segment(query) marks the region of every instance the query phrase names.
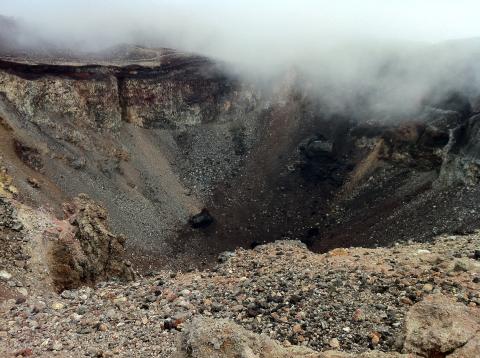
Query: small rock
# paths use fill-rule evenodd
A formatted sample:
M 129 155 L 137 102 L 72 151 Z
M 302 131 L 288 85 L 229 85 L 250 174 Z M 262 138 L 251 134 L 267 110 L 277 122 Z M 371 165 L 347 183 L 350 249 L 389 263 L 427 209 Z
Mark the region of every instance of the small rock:
M 64 305 L 62 303 L 58 302 L 54 302 L 51 306 L 52 309 L 56 310 L 60 310 L 64 308 Z
M 300 324 L 295 324 L 292 329 L 294 333 L 298 334 L 298 333 L 302 332 L 302 328 Z
M 432 284 L 427 283 L 427 285 L 426 283 L 423 287 L 423 291 L 428 293 L 432 292 L 434 288 Z
M 27 295 L 28 297 L 28 292 L 26 288 L 22 287 L 17 287 L 16 289 L 18 293 L 22 294 L 21 295 L 26 297 Z
M 14 353 L 14 356 L 17 357 L 29 357 L 33 355 L 33 352 L 31 348 L 25 348 L 20 350 L 19 350 Z
M 75 299 L 76 296 L 74 292 L 70 290 L 65 290 L 61 293 L 61 297 L 67 299 Z
M 381 336 L 380 335 L 379 333 L 375 332 L 374 332 L 370 335 L 371 339 L 371 342 L 374 347 L 378 345 L 380 341 Z
M 84 315 L 87 311 L 87 307 L 83 305 L 80 305 L 77 309 L 77 314 L 82 315 Z
M 113 303 L 117 304 L 124 303 L 127 301 L 127 298 L 123 296 L 122 296 L 115 298 L 113 301 Z
M 104 332 L 108 330 L 108 326 L 106 324 L 102 323 L 100 323 L 97 328 L 100 331 Z
M 106 313 L 105 316 L 111 320 L 117 319 L 118 315 L 115 309 L 111 308 L 113 309 L 109 309 Z
M 185 300 L 181 299 L 180 300 L 179 299 L 177 303 L 176 301 L 176 306 L 181 307 L 188 309 L 191 309 L 192 307 L 191 303 Z
M 24 227 L 22 223 L 18 221 L 14 223 L 11 227 L 12 230 L 17 231 L 17 232 L 22 230 Z
M 76 159 L 74 159 L 70 161 L 70 166 L 75 169 L 79 170 L 84 168 L 86 165 L 86 159 L 82 157 Z
M 430 254 L 431 252 L 431 251 L 424 249 L 421 249 L 417 250 L 416 254 L 419 255 Z
M 227 262 L 230 258 L 235 257 L 235 253 L 234 252 L 226 251 L 221 253 L 220 253 L 218 257 L 218 262 L 222 263 Z
M 354 313 L 352 317 L 353 320 L 357 322 L 362 321 L 364 321 L 366 317 L 364 312 L 360 309 L 357 309 Z
M 243 310 L 244 308 L 244 306 L 242 305 L 235 305 L 231 308 L 233 312 L 239 312 Z
M 73 313 L 71 317 L 72 319 L 72 320 L 76 321 L 80 321 L 82 319 L 82 315 L 76 314 L 78 313 Z
M 17 297 L 15 303 L 17 304 L 21 304 L 26 302 L 26 297 L 22 295 L 22 296 Z
M 480 260 L 480 250 L 475 250 L 474 253 L 473 258 L 476 260 Z
M 36 179 L 32 177 L 31 177 L 27 178 L 28 185 L 29 183 L 30 185 L 31 186 L 36 189 L 40 188 L 40 182 Z
M 333 349 L 339 349 L 340 347 L 340 343 L 338 339 L 336 338 L 332 338 L 329 342 L 329 346 Z
M 16 267 L 23 268 L 25 267 L 26 263 L 24 260 L 15 260 L 14 263 Z
M 192 228 L 203 228 L 207 227 L 213 223 L 214 221 L 213 217 L 211 215 L 208 210 L 204 208 L 200 213 L 195 215 L 190 218 L 189 222 Z
M 43 311 L 46 307 L 46 306 L 45 302 L 41 301 L 38 301 L 33 305 L 32 312 L 33 313 L 35 314 Z
M 168 292 L 165 297 L 168 302 L 174 302 L 177 297 L 177 295 L 173 292 Z
M 4 270 L 1 270 L 0 273 L 0 280 L 8 281 L 9 280 L 12 278 L 12 275 L 8 272 Z
M 52 349 L 55 351 L 60 351 L 63 347 L 62 343 L 60 342 L 56 342 L 52 345 Z
M 406 297 L 401 297 L 400 300 L 401 303 L 408 305 L 413 305 L 413 301 L 410 298 Z
M 191 293 L 191 291 L 187 289 L 185 289 L 181 291 L 180 294 L 181 296 L 185 297 L 190 295 Z
M 457 272 L 467 272 L 469 269 L 468 264 L 466 261 L 462 260 L 456 260 L 455 263 L 453 270 Z

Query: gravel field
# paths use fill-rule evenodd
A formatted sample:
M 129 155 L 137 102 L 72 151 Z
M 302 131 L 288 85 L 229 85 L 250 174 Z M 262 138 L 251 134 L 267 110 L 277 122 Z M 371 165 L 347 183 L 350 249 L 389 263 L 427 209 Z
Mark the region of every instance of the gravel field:
M 293 241 L 282 241 L 257 247 L 253 250 L 239 250 L 220 255 L 218 265 L 211 271 L 173 272 L 161 271 L 125 284 L 112 282 L 99 284 L 95 287 L 64 291 L 60 294 L 20 295 L 2 302 L 0 320 L 0 343 L 4 356 L 27 356 L 31 353 L 36 357 L 77 357 L 82 356 L 105 357 L 113 356 L 130 357 L 170 357 L 177 351 L 177 342 L 184 327 L 195 317 L 228 318 L 252 332 L 263 333 L 287 346 L 302 345 L 321 351 L 336 349 L 352 352 L 377 351 L 393 351 L 401 349 L 405 315 L 413 304 L 432 294 L 441 293 L 469 307 L 480 305 L 480 236 L 439 237 L 434 244 L 403 244 L 390 249 L 337 249 L 323 255 L 311 253 L 303 244 Z M 16 279 L 1 271 L 0 280 L 8 285 Z

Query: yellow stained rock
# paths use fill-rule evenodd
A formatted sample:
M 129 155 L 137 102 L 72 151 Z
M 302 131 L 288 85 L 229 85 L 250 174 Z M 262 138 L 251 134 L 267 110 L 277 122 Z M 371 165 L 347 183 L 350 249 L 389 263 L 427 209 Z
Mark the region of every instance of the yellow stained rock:
M 336 256 L 348 256 L 349 254 L 348 249 L 342 248 L 337 248 L 332 250 L 328 253 L 328 255 L 333 257 Z

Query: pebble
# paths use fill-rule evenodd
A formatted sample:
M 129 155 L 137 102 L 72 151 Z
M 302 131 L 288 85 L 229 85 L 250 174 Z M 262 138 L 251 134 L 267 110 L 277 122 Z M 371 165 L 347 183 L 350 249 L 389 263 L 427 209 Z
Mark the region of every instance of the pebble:
M 26 288 L 22 287 L 17 287 L 16 289 L 18 293 L 25 297 L 28 296 L 28 290 Z
M 82 305 L 77 308 L 77 314 L 80 315 L 84 315 L 88 310 L 88 308 L 84 305 Z
M 12 278 L 12 275 L 8 272 L 4 270 L 1 270 L 0 273 L 0 280 L 8 281 L 9 280 Z
M 375 332 L 371 334 L 371 342 L 374 347 L 378 345 L 380 341 L 381 337 L 379 333 Z
M 125 303 L 127 300 L 127 298 L 123 296 L 121 296 L 116 298 L 112 301 L 116 304 L 118 304 Z
M 457 272 L 465 272 L 469 271 L 469 267 L 467 262 L 463 260 L 456 260 L 455 263 L 454 268 L 453 270 Z
M 301 332 L 302 332 L 302 328 L 300 324 L 295 324 L 292 329 L 293 332 L 297 334 Z
M 54 302 L 51 306 L 52 309 L 56 310 L 60 310 L 64 308 L 64 304 L 63 304 L 59 302 Z
M 60 351 L 63 347 L 62 343 L 60 342 L 56 342 L 52 345 L 52 349 L 55 351 Z
M 426 249 L 420 249 L 416 251 L 417 255 L 422 255 L 429 254 L 432 252 Z
M 329 342 L 329 346 L 333 349 L 339 349 L 340 347 L 340 343 L 338 339 L 336 338 L 332 338 Z
M 42 301 L 37 301 L 32 308 L 32 313 L 38 313 L 43 311 L 46 307 L 46 303 Z
M 432 292 L 434 288 L 432 284 L 428 284 L 428 283 L 423 286 L 423 291 L 428 293 Z
M 61 296 L 62 298 L 67 299 L 74 299 L 76 298 L 76 294 L 73 291 L 69 290 L 64 290 L 63 292 L 62 290 Z
M 410 298 L 406 297 L 401 297 L 400 300 L 400 302 L 406 305 L 413 305 L 413 301 Z
M 187 289 L 185 289 L 180 292 L 180 296 L 181 296 L 185 297 L 190 295 L 191 293 L 191 291 Z
M 98 330 L 104 332 L 108 330 L 108 326 L 106 324 L 102 323 L 98 325 Z

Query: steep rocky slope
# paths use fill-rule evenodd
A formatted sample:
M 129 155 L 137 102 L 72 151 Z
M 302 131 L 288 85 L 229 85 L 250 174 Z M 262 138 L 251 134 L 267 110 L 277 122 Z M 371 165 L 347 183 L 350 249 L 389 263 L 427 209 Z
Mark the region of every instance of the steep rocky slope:
M 15 174 L 26 166 L 34 170 L 31 174 L 49 188 L 32 190 L 24 181 L 24 175 L 13 175 L 21 180 L 19 184 L 33 202 L 58 206 L 65 198 L 85 191 L 108 207 L 115 230 L 128 234 L 138 249 L 167 256 L 172 252 L 165 246 L 165 239 L 176 236 L 176 228 L 187 222 L 189 217 L 202 209 L 202 203 L 214 184 L 232 174 L 240 159 L 234 153 L 232 141 L 242 124 L 251 121 L 248 131 L 255 132 L 254 114 L 259 111 L 252 93 L 227 79 L 208 61 L 202 58 L 166 53 L 157 67 L 121 67 L 13 64 L 4 61 L 0 84 L 2 100 L 1 111 L 6 153 L 14 147 L 16 156 L 25 163 L 15 163 L 14 154 L 3 163 Z M 63 197 L 51 197 L 53 191 L 61 192 Z M 218 165 L 203 162 L 214 157 Z

